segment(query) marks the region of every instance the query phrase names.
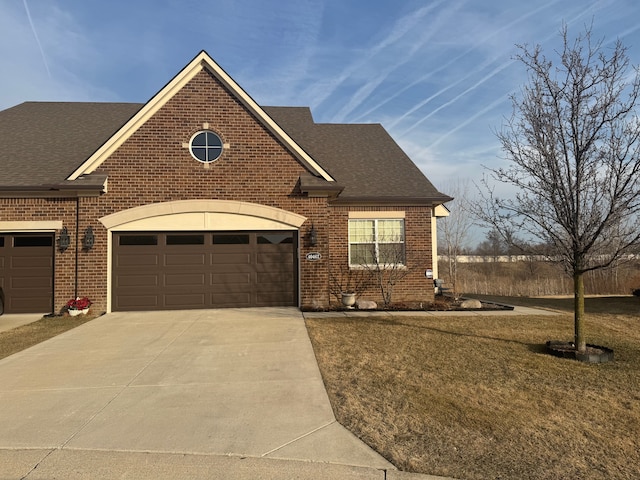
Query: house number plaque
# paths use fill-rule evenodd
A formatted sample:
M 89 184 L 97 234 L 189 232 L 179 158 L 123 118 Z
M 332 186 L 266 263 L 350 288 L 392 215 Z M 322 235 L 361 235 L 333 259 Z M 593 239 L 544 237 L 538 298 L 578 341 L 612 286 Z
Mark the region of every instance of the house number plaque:
M 321 254 L 318 252 L 311 252 L 306 255 L 307 262 L 308 261 L 317 261 L 321 259 Z

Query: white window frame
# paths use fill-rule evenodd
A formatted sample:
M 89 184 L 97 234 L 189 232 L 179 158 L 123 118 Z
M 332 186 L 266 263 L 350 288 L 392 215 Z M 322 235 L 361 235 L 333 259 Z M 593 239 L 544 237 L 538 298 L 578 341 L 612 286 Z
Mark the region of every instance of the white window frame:
M 205 164 L 210 164 L 218 160 L 222 156 L 225 146 L 223 140 L 217 133 L 209 129 L 204 129 L 193 134 L 188 144 L 189 151 L 193 158 L 199 162 Z M 205 145 L 199 146 L 194 146 L 193 143 L 196 138 L 201 135 L 205 135 Z M 209 145 L 208 140 L 208 136 L 209 134 L 213 135 L 218 140 L 220 145 Z M 194 153 L 194 149 L 203 149 L 205 154 L 205 159 L 198 158 L 200 157 Z M 210 157 L 211 152 L 215 152 L 215 154 Z
M 406 261 L 406 234 L 405 219 L 398 217 L 390 217 L 384 216 L 381 218 L 350 218 L 348 232 L 348 248 L 349 264 L 350 268 L 367 267 L 373 267 L 380 266 L 384 268 L 395 267 L 405 267 Z M 351 236 L 351 226 L 352 222 L 373 222 L 374 232 L 373 242 L 368 244 L 374 245 L 375 251 L 375 258 L 380 259 L 380 245 L 389 244 L 401 244 L 403 250 L 402 261 L 394 264 L 390 263 L 377 263 L 370 264 L 352 263 L 352 245 L 357 244 L 365 244 L 362 242 L 353 242 Z M 379 229 L 378 225 L 380 221 L 390 221 L 388 220 L 399 221 L 402 229 L 401 234 L 401 240 L 387 241 L 380 238 Z

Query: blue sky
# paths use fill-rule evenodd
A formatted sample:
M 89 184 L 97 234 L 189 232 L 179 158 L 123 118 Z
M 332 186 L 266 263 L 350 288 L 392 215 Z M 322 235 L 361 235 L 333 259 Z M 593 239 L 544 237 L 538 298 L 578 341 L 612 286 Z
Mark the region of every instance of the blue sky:
M 25 101 L 99 101 L 146 102 L 203 48 L 261 105 L 310 106 L 317 122 L 381 123 L 430 179 L 446 194 L 446 186 L 457 180 L 477 180 L 484 172 L 483 166 L 497 166 L 503 161 L 495 133 L 511 110 L 509 98 L 527 79 L 522 65 L 514 61 L 515 44 L 541 44 L 548 55 L 559 45 L 559 31 L 564 21 L 572 35 L 592 22 L 595 36 L 612 43 L 619 37 L 628 48 L 632 63 L 640 65 L 640 2 L 636 0 L 283 0 L 107 0 L 0 0 L 0 110 Z

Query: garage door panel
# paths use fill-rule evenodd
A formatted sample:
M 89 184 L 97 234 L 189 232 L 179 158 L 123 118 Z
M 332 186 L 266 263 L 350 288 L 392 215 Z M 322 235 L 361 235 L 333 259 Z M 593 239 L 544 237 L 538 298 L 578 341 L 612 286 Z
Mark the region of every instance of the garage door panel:
M 253 284 L 250 281 L 245 283 L 220 283 L 216 285 L 212 285 L 209 289 L 209 292 L 214 293 L 223 293 L 226 295 L 231 295 L 237 292 L 243 294 L 251 294 L 254 288 Z
M 184 294 L 168 294 L 164 296 L 164 306 L 168 308 L 177 309 L 200 308 L 204 308 L 206 304 L 205 299 L 207 294 L 203 293 L 198 293 Z
M 158 275 L 139 275 L 132 274 L 128 275 L 121 275 L 117 276 L 115 282 L 115 286 L 118 287 L 128 288 L 146 286 L 157 287 L 159 283 Z
M 161 297 L 158 294 L 160 288 L 154 287 L 130 287 L 125 290 L 121 291 L 118 296 L 120 297 L 134 299 L 138 296 L 141 300 L 141 304 L 148 305 L 149 303 L 149 298 L 154 297 Z M 157 299 L 155 299 L 154 302 L 159 304 L 161 302 Z M 134 300 L 128 300 L 129 303 Z
M 285 295 L 274 293 L 258 293 L 256 301 L 258 306 L 280 306 L 284 304 L 292 304 L 294 301 L 294 294 Z
M 211 255 L 211 265 L 250 265 L 252 262 L 251 255 L 248 253 L 215 253 Z
M 291 278 L 283 274 L 271 273 L 273 274 L 266 273 L 264 274 L 258 274 L 258 283 L 257 288 L 258 290 L 262 289 L 273 288 L 274 285 L 283 285 L 287 287 L 293 284 L 292 283 Z
M 5 306 L 5 312 L 20 313 L 47 313 L 51 311 L 51 300 L 47 298 L 36 298 L 28 294 L 21 296 L 12 295 L 9 299 L 8 303 Z
M 292 265 L 293 263 L 292 259 L 288 256 L 280 255 L 263 255 L 258 258 L 256 262 L 257 266 L 266 265 L 266 268 L 272 268 L 276 265 L 280 265 L 285 264 Z
M 22 289 L 26 291 L 30 289 L 53 288 L 53 280 L 51 277 L 43 276 L 30 276 L 28 277 L 11 277 L 11 288 L 18 290 Z M 46 271 L 42 274 L 46 276 Z
M 206 263 L 206 256 L 204 253 L 196 254 L 181 254 L 167 253 L 164 257 L 164 265 L 169 266 L 204 266 Z
M 113 308 L 121 310 L 206 308 L 278 305 L 295 305 L 297 297 L 295 276 L 296 270 L 294 232 L 277 232 L 273 234 L 251 233 L 186 232 L 178 234 L 169 232 L 154 232 L 150 234 L 115 234 L 113 262 Z M 132 246 L 122 245 L 120 235 L 128 237 L 127 241 L 140 241 L 152 237 L 155 243 Z M 155 294 L 156 300 L 152 303 L 148 297 Z M 147 286 L 140 285 L 146 277 Z M 139 280 L 124 280 L 129 277 Z M 153 277 L 153 285 L 148 282 Z M 141 300 L 136 303 L 136 296 Z
M 10 268 L 31 269 L 35 269 L 40 268 L 48 271 L 52 266 L 53 263 L 51 254 L 47 255 L 31 256 L 12 256 Z
M 206 273 L 193 273 L 191 274 L 166 274 L 164 277 L 166 286 L 175 287 L 183 286 L 187 286 L 191 287 L 196 286 L 203 287 L 206 283 Z
M 145 254 L 141 252 L 139 253 L 121 253 L 116 256 L 117 267 L 138 267 L 159 266 L 159 254 Z
M 245 275 L 246 274 L 250 275 L 251 273 L 255 271 L 255 266 L 248 264 L 215 264 L 217 265 L 212 265 L 209 271 L 214 275 L 221 275 L 232 274 L 236 273 Z
M 239 292 L 234 292 L 223 293 L 219 292 L 210 294 L 211 303 L 221 308 L 238 308 L 254 306 L 251 300 L 251 294 L 248 292 Z
M 280 262 L 268 262 L 256 263 L 255 268 L 257 272 L 279 272 L 288 273 L 289 270 L 293 268 L 293 262 L 289 259 L 284 259 Z
M 250 285 L 251 281 L 251 275 L 248 271 L 244 273 L 240 272 L 234 273 L 214 273 L 210 274 L 210 285 L 214 286 L 219 285 L 232 285 L 236 286 L 241 285 Z
M 147 295 L 120 295 L 117 297 L 117 301 L 113 308 L 119 310 L 155 310 L 159 308 L 158 300 L 158 296 L 154 294 L 149 294 Z

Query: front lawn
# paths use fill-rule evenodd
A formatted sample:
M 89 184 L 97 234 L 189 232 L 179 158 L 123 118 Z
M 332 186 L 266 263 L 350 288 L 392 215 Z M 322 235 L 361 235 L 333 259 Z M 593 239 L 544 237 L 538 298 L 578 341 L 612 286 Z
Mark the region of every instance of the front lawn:
M 543 351 L 546 339 L 572 340 L 573 319 L 567 308 L 572 299 L 519 299 L 528 306 L 538 305 L 565 310 L 558 316 L 469 316 L 307 319 L 307 326 L 337 419 L 400 469 L 463 479 L 633 479 L 640 470 L 640 301 L 634 297 L 588 300 L 587 341 L 615 349 L 615 363 L 592 365 L 552 357 Z
M 42 342 L 76 327 L 97 317 L 90 310 L 89 314 L 72 317 L 67 315 L 63 316 L 57 316 L 45 317 L 35 322 L 20 326 L 10 330 L 0 332 L 0 359 L 1 359 Z

